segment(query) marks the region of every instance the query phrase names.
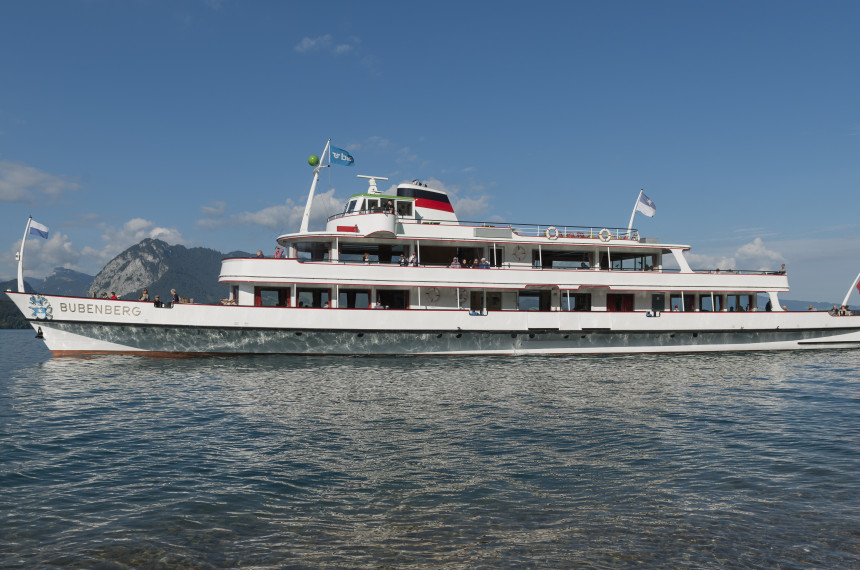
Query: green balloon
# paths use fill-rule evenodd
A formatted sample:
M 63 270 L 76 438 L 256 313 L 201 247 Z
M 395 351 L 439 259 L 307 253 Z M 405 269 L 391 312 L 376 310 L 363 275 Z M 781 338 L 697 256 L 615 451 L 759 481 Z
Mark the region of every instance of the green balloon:
M 313 166 L 317 166 L 319 163 L 319 157 L 315 155 L 311 155 L 308 159 L 308 161 L 309 165 Z

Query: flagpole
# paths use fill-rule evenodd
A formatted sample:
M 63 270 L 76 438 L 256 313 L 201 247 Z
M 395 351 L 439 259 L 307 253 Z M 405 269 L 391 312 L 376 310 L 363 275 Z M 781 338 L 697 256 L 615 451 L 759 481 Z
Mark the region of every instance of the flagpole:
M 320 158 L 320 163 L 314 170 L 314 178 L 311 186 L 299 231 L 299 233 L 305 233 L 308 231 L 308 227 L 311 208 L 316 186 L 318 182 L 320 168 L 326 167 L 330 166 L 330 156 L 328 165 L 323 164 L 327 153 L 330 153 L 330 145 L 331 139 L 329 139 Z
M 855 286 L 857 286 L 858 282 L 860 282 L 860 274 L 858 274 L 858 275 L 853 282 L 846 295 L 841 305 L 842 306 L 847 306 L 850 295 Z
M 640 189 L 640 192 L 635 202 L 634 207 L 629 223 L 627 233 L 629 239 L 632 228 L 632 226 L 639 202 L 641 196 L 645 189 Z
M 18 293 L 24 293 L 25 291 L 23 275 L 23 268 L 24 246 L 30 227 L 33 218 L 30 216 L 26 225 L 19 252 L 17 256 L 18 260 L 17 276 L 18 286 Z

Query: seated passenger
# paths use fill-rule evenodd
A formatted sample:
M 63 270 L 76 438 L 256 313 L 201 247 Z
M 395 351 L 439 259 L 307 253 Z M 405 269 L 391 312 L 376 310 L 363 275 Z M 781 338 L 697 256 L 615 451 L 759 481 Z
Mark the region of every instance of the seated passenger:
M 486 259 L 487 258 L 481 258 L 480 265 L 479 263 L 479 268 L 485 269 L 489 269 L 490 265 Z
M 462 266 L 461 265 L 457 257 L 454 257 L 450 265 L 451 268 L 459 268 Z
M 154 307 L 159 308 L 163 307 L 163 303 L 160 300 L 160 299 L 159 295 L 155 295 L 155 298 L 153 303 L 154 305 Z

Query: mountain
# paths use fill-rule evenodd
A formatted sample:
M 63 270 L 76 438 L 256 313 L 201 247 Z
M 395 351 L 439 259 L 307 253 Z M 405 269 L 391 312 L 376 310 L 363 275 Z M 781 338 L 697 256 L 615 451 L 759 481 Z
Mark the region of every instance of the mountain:
M 97 274 L 87 292 L 87 296 L 99 296 L 103 293 L 115 292 L 119 298 L 137 299 L 143 288 L 147 288 L 152 299 L 157 293 L 164 301 L 169 298 L 171 289 L 175 289 L 180 296 L 204 303 L 216 303 L 227 295 L 226 287 L 218 284 L 221 260 L 226 256 L 215 250 L 201 247 L 189 249 L 181 245 L 170 245 L 163 241 L 148 238 L 124 251 L 112 260 Z M 250 256 L 243 252 L 233 252 L 239 255 Z
M 53 273 L 47 277 L 41 280 L 31 278 L 30 280 L 35 290 L 43 293 L 70 296 L 85 296 L 94 279 L 94 276 L 65 268 L 59 267 L 54 269 Z
M 23 329 L 30 328 L 30 326 L 22 314 L 5 294 L 0 293 L 0 329 Z M 17 279 L 13 279 L 5 282 L 0 283 L 0 290 L 5 291 L 9 290 L 13 291 L 17 291 Z M 25 279 L 25 292 L 33 292 L 34 289 L 29 282 Z

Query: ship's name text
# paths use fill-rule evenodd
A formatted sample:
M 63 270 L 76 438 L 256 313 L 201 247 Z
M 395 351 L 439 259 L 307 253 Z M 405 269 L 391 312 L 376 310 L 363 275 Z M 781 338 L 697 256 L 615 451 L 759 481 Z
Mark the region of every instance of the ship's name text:
M 140 316 L 141 308 L 137 306 L 85 303 L 70 303 L 60 302 L 60 312 L 78 313 L 99 314 L 119 316 Z

